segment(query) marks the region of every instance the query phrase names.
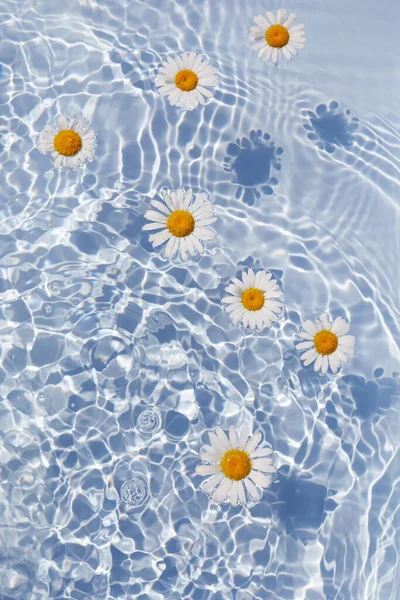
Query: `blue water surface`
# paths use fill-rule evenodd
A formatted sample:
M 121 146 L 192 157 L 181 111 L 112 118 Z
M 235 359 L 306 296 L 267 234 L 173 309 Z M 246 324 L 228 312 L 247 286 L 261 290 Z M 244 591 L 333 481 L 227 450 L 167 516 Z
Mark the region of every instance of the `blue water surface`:
M 0 299 L 0 599 L 43 600 L 398 600 L 400 586 L 399 563 L 399 238 L 394 225 L 399 222 L 400 116 L 398 109 L 399 3 L 370 0 L 293 0 L 287 7 L 306 28 L 307 47 L 295 58 L 276 67 L 260 62 L 247 41 L 253 16 L 282 7 L 277 0 L 0 0 Z M 217 506 L 200 488 L 202 480 L 194 471 L 209 429 L 251 423 L 273 447 L 278 476 L 259 502 L 245 507 Z M 149 203 L 162 187 L 182 187 L 208 193 L 217 210 L 216 237 L 203 256 L 186 263 L 166 261 L 142 231 Z M 283 287 L 286 307 L 282 320 L 257 335 L 232 325 L 220 302 L 230 278 L 247 267 L 270 269 Z M 357 337 L 355 357 L 335 376 L 324 376 L 302 366 L 293 344 L 301 321 L 325 312 L 351 320 L 351 333 Z M 213 100 L 205 107 L 185 114 L 156 93 L 155 78 L 161 61 L 182 51 L 203 52 L 218 69 L 220 81 Z M 87 116 L 97 134 L 97 157 L 81 171 L 54 171 L 51 158 L 35 149 L 37 136 L 50 118 L 59 113 Z

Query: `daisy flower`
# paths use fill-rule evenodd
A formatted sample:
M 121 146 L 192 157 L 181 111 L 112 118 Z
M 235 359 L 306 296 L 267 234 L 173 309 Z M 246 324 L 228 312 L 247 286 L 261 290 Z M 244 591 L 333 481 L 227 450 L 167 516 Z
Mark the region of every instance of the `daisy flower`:
M 197 55 L 193 52 L 188 53 L 184 53 L 174 58 L 168 57 L 167 61 L 163 62 L 156 80 L 156 85 L 160 94 L 168 96 L 171 105 L 176 105 L 185 110 L 191 110 L 197 107 L 198 104 L 205 105 L 208 100 L 213 96 L 213 91 L 208 88 L 213 88 L 218 84 L 217 69 L 211 66 L 208 60 L 203 61 L 201 55 Z
M 193 195 L 192 189 L 178 189 L 174 191 L 166 190 L 161 190 L 161 196 L 164 202 L 154 199 L 149 203 L 158 210 L 149 210 L 144 214 L 145 218 L 151 222 L 143 227 L 143 230 L 158 230 L 148 238 L 155 248 L 166 242 L 165 253 L 166 258 L 172 258 L 176 253 L 180 253 L 182 260 L 186 260 L 189 256 L 194 256 L 198 251 L 201 255 L 204 251 L 203 241 L 215 239 L 215 231 L 208 226 L 216 221 L 213 204 L 207 199 L 207 194 L 203 193 Z
M 38 146 L 39 151 L 43 153 L 51 153 L 56 168 L 74 168 L 82 166 L 87 162 L 93 160 L 95 152 L 96 142 L 96 136 L 89 123 L 84 117 L 76 118 L 71 118 L 60 114 L 47 124 L 39 135 Z
M 230 317 L 233 323 L 236 324 L 241 321 L 245 327 L 253 329 L 257 327 L 260 331 L 265 327 L 270 327 L 273 322 L 278 320 L 283 304 L 280 300 L 283 299 L 283 294 L 272 274 L 264 270 L 254 273 L 252 269 L 242 272 L 242 280 L 232 277 L 230 285 L 224 290 L 230 294 L 221 300 L 227 305 L 226 310 L 230 313 Z
M 320 318 L 314 322 L 307 320 L 302 323 L 302 329 L 298 335 L 303 341 L 297 344 L 296 348 L 300 350 L 307 350 L 301 355 L 300 359 L 304 361 L 304 365 L 307 366 L 315 360 L 314 369 L 317 373 L 320 369 L 324 375 L 328 369 L 328 365 L 333 373 L 336 373 L 342 364 L 348 362 L 348 356 L 354 355 L 355 337 L 350 335 L 346 335 L 350 327 L 349 323 L 341 317 L 337 317 L 333 322 L 329 321 L 327 314 L 323 313 Z
M 273 465 L 272 450 L 266 447 L 257 447 L 262 439 L 259 432 L 251 435 L 248 424 L 244 424 L 238 433 L 233 426 L 230 427 L 228 437 L 220 427 L 216 428 L 215 432 L 209 432 L 209 438 L 210 444 L 203 447 L 200 455 L 204 463 L 212 463 L 197 466 L 196 473 L 200 475 L 211 476 L 202 486 L 203 491 L 212 492 L 212 499 L 219 504 L 227 498 L 233 506 L 246 503 L 246 496 L 255 501 L 260 500 L 261 494 L 257 486 L 261 488 L 268 488 L 272 482 L 271 477 L 276 473 L 276 469 Z
M 265 17 L 261 15 L 254 17 L 256 25 L 252 27 L 249 39 L 256 42 L 251 48 L 256 51 L 258 50 L 258 56 L 264 63 L 271 59 L 276 66 L 283 55 L 288 60 L 298 53 L 297 51 L 305 47 L 304 24 L 293 25 L 297 15 L 291 13 L 287 18 L 287 13 L 285 9 L 279 9 L 275 15 L 271 12 L 267 12 Z

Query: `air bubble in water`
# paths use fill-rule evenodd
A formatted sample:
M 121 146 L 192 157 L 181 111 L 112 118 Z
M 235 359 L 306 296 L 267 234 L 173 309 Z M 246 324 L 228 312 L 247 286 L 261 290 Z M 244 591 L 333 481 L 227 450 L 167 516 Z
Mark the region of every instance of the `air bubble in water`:
M 17 567 L 0 568 L 0 592 L 2 599 L 5 595 L 8 598 L 18 599 L 27 597 L 26 593 L 29 589 L 29 580 L 26 573 Z
M 60 284 L 57 282 L 52 282 L 49 286 L 52 292 L 57 293 L 55 294 L 59 293 L 60 289 Z
M 20 478 L 19 483 L 21 488 L 24 489 L 28 489 L 32 487 L 34 485 L 35 481 L 35 475 L 32 473 L 24 473 Z
M 124 502 L 130 505 L 135 507 L 139 507 L 143 505 L 148 499 L 149 495 L 149 491 L 147 483 L 143 478 L 136 477 L 124 483 L 121 490 L 121 497 Z
M 45 304 L 43 308 L 43 309 L 46 314 L 50 314 L 52 311 L 52 306 L 49 304 Z
M 45 396 L 43 392 L 40 392 L 38 395 L 38 399 L 39 401 L 43 401 L 45 398 Z
M 137 424 L 140 430 L 145 433 L 152 433 L 159 429 L 161 424 L 161 418 L 160 414 L 157 409 L 153 408 L 148 408 L 150 409 L 146 409 L 139 415 Z

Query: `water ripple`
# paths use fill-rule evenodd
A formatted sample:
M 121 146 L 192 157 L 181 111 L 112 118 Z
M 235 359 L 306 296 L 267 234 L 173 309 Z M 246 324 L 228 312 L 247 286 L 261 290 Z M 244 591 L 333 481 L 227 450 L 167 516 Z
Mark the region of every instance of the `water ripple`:
M 209 598 L 218 600 L 369 598 L 395 600 L 398 586 L 398 468 L 399 324 L 397 239 L 393 225 L 398 218 L 399 116 L 395 109 L 393 47 L 395 19 L 382 18 L 379 5 L 368 13 L 377 34 L 371 42 L 368 22 L 360 29 L 344 0 L 316 9 L 314 2 L 294 2 L 293 9 L 309 31 L 303 55 L 276 68 L 257 61 L 247 39 L 255 10 L 251 3 L 150 0 L 74 1 L 68 5 L 50 0 L 0 2 L 1 183 L 0 264 L 0 399 L 0 594 L 1 598 L 95 600 Z M 208 430 L 252 421 L 274 449 L 279 476 L 258 504 L 247 508 L 211 505 L 194 470 Z M 217 210 L 217 237 L 202 256 L 185 265 L 172 265 L 153 252 L 142 229 L 149 200 L 163 187 L 207 190 Z M 232 326 L 220 303 L 228 280 L 239 270 L 250 267 L 271 269 L 285 291 L 285 316 L 270 329 L 254 335 Z M 318 375 L 302 367 L 293 342 L 301 321 L 326 311 L 349 318 L 358 343 L 356 357 L 335 377 Z M 157 94 L 154 81 L 160 63 L 169 55 L 192 49 L 209 57 L 221 74 L 215 97 L 205 108 L 184 115 Z M 96 160 L 80 171 L 56 173 L 50 160 L 35 149 L 35 140 L 51 115 L 84 113 L 99 137 Z M 353 61 L 347 60 L 348 45 L 337 46 L 337 33 L 353 42 Z M 391 44 L 377 46 L 384 36 Z

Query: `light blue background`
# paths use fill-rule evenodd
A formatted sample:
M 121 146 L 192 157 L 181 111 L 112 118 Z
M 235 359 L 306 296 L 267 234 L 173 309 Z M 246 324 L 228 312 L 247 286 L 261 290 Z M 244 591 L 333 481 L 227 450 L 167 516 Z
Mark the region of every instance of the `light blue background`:
M 17 0 L 0 3 L 0 125 L 1 129 L 0 268 L 0 598 L 32 600 L 192 599 L 201 600 L 394 600 L 398 599 L 399 497 L 398 483 L 399 377 L 399 208 L 399 6 L 395 1 L 295 0 L 285 7 L 306 25 L 306 48 L 292 61 L 275 66 L 259 62 L 247 39 L 254 15 L 281 8 L 277 2 L 226 0 L 102 0 Z M 274 448 L 278 477 L 258 504 L 244 509 L 211 504 L 194 472 L 207 429 L 252 421 Z M 203 258 L 187 264 L 165 262 L 141 232 L 149 200 L 164 185 L 208 192 L 217 209 L 216 238 Z M 229 278 L 248 266 L 271 269 L 285 289 L 285 317 L 270 330 L 254 335 L 232 326 L 220 303 Z M 205 109 L 183 114 L 156 94 L 154 81 L 160 61 L 185 49 L 206 53 L 221 75 L 215 98 Z M 356 356 L 336 377 L 324 377 L 302 367 L 293 342 L 302 319 L 318 317 L 324 311 L 351 319 L 351 333 L 357 337 Z M 85 170 L 58 173 L 33 144 L 49 117 L 59 113 L 87 115 L 98 135 L 97 157 Z M 136 473 L 149 481 L 150 499 L 144 511 L 127 510 L 118 497 L 122 483 Z M 157 405 L 164 423 L 153 437 L 139 433 L 136 418 L 146 405 Z M 232 153 L 238 153 L 246 169 L 235 170 Z M 271 136 L 266 142 L 254 141 L 253 130 Z M 247 152 L 261 147 L 257 160 Z

